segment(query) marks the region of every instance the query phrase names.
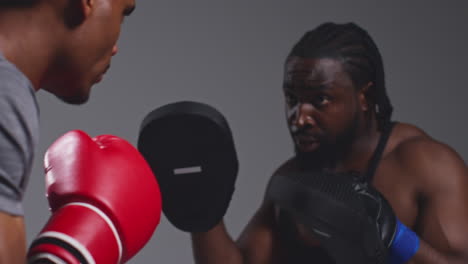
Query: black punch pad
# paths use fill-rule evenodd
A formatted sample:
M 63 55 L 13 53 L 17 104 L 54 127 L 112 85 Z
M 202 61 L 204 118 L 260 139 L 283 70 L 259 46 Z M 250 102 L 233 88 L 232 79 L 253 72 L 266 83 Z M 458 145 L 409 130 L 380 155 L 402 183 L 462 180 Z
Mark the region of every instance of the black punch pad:
M 272 176 L 267 189 L 267 197 L 278 206 L 291 214 L 321 241 L 322 245 L 334 259 L 337 264 L 381 264 L 386 263 L 386 252 L 381 251 L 383 245 L 379 236 L 377 227 L 369 217 L 365 202 L 356 190 L 355 183 L 351 175 L 326 173 L 314 171 L 300 170 L 279 170 Z
M 141 125 L 138 141 L 138 148 L 151 167 L 157 179 L 161 189 L 164 214 L 173 225 L 179 229 L 188 232 L 204 232 L 209 230 L 221 221 L 226 212 L 233 193 L 238 170 L 238 162 L 231 131 L 226 120 L 222 114 L 212 107 L 201 103 L 184 101 L 166 105 L 156 109 L 148 114 L 144 119 Z

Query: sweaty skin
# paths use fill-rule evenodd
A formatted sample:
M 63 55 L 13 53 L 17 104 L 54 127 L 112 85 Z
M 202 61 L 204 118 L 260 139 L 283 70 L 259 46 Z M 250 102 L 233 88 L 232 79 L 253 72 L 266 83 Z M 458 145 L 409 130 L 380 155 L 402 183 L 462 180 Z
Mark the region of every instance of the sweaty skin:
M 373 184 L 388 200 L 401 222 L 415 231 L 421 239 L 419 252 L 407 263 L 414 264 L 449 264 L 468 263 L 468 170 L 462 158 L 450 147 L 433 139 L 420 129 L 410 124 L 397 123 L 392 131 L 373 179 Z M 339 61 L 325 58 L 318 59 L 290 58 L 286 66 L 285 79 L 286 114 L 296 147 L 299 151 L 320 152 L 317 158 L 325 156 L 331 160 L 319 160 L 314 166 L 335 171 L 352 171 L 365 172 L 369 161 L 378 143 L 380 135 L 375 115 L 367 98 L 367 92 L 372 83 L 358 89 L 355 87 Z M 205 233 L 191 234 L 196 264 L 222 263 L 233 264 L 247 263 L 252 264 L 289 263 L 291 256 L 290 248 L 281 241 L 278 230 L 278 209 L 265 199 L 236 242 L 228 234 L 223 222 L 213 229 Z M 319 242 L 301 226 L 296 224 L 300 241 L 311 247 L 319 247 Z M 293 157 L 278 169 L 285 171 L 297 161 Z M 344 155 L 332 155 L 320 146 L 326 146 L 340 151 Z M 319 264 L 311 253 L 306 262 Z M 352 139 L 347 138 L 345 132 L 355 131 Z M 343 142 L 344 148 L 331 144 L 337 141 Z M 305 132 L 297 136 L 293 133 L 297 128 Z
M 117 52 L 117 42 L 124 17 L 129 15 L 135 7 L 135 0 L 102 0 L 98 1 L 82 0 L 73 1 L 53 0 L 39 0 L 28 6 L 0 6 L 0 50 L 4 56 L 20 70 L 30 81 L 36 91 L 42 89 L 48 91 L 67 103 L 81 104 L 87 101 L 91 92 L 91 87 L 100 80 L 110 66 L 111 59 Z M 20 264 L 26 262 L 26 249 L 24 221 L 22 216 L 13 216 L 0 210 L 0 263 Z

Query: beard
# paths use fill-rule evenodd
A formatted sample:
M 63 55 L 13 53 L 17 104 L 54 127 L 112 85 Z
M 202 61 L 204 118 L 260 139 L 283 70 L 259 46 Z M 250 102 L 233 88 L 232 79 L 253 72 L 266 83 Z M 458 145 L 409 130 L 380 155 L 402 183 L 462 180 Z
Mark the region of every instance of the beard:
M 316 169 L 331 168 L 335 167 L 336 163 L 349 155 L 353 143 L 356 138 L 360 122 L 356 115 L 343 130 L 334 137 L 328 137 L 324 136 L 320 138 L 320 145 L 316 150 L 308 152 L 302 151 L 294 143 L 295 153 L 295 157 L 301 167 L 306 168 L 312 168 Z M 301 129 L 295 133 L 301 133 Z

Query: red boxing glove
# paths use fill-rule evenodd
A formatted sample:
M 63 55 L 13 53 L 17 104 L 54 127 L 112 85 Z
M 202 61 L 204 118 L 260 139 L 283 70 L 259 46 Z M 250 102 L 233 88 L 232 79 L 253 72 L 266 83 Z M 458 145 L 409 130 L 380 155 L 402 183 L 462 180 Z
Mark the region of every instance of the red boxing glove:
M 47 196 L 52 213 L 51 218 L 31 245 L 28 255 L 28 263 L 45 262 L 49 263 L 90 264 L 111 264 L 124 263 L 132 257 L 148 242 L 160 221 L 161 207 L 161 198 L 158 183 L 149 166 L 136 148 L 124 140 L 114 136 L 104 135 L 92 139 L 82 131 L 71 131 L 56 140 L 46 152 L 45 159 Z

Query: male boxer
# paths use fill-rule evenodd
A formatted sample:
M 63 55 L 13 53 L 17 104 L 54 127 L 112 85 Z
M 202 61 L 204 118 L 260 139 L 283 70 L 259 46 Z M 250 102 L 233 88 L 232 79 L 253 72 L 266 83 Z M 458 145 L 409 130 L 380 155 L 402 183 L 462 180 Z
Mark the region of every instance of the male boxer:
M 414 125 L 391 121 L 392 107 L 386 92 L 382 59 L 375 43 L 365 30 L 353 23 L 343 24 L 326 23 L 306 33 L 293 48 L 285 63 L 283 90 L 285 96 L 287 121 L 297 154 L 280 167 L 276 173 L 292 174 L 294 168 L 306 168 L 325 173 L 343 173 L 359 177 L 372 186 L 387 199 L 401 225 L 399 230 L 405 230 L 405 234 L 400 240 L 405 246 L 403 251 L 390 251 L 389 254 L 403 254 L 394 257 L 404 263 L 421 264 L 468 263 L 468 173 L 466 165 L 459 155 L 448 146 L 432 138 Z M 196 263 L 256 263 L 308 263 L 327 264 L 335 262 L 319 241 L 298 219 L 266 198 L 236 243 L 228 234 L 222 221 L 207 232 L 192 232 L 192 239 Z
M 134 0 L 0 0 L 0 263 L 22 263 L 25 258 L 25 233 L 21 203 L 33 162 L 34 151 L 38 141 L 38 108 L 35 96 L 35 90 L 43 89 L 50 92 L 66 102 L 74 104 L 84 103 L 88 98 L 91 86 L 102 79 L 110 65 L 111 57 L 117 53 L 116 43 L 119 36 L 121 24 L 125 16 L 130 14 L 136 5 Z

